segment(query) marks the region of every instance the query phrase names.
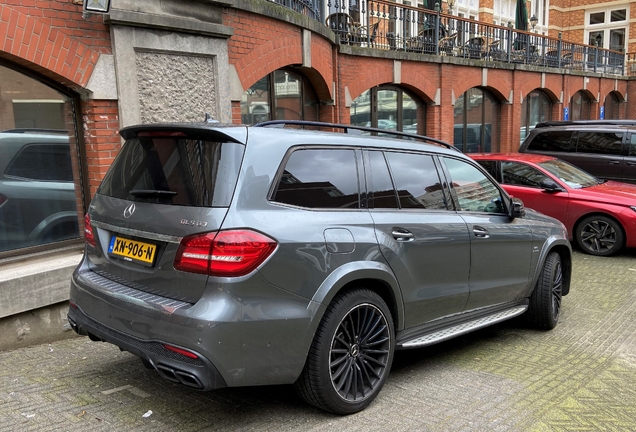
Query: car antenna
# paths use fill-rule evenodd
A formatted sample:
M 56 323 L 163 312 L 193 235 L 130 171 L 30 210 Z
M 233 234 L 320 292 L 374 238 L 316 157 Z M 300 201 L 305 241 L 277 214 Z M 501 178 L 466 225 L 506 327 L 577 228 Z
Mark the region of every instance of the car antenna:
M 205 115 L 205 120 L 204 122 L 209 124 L 214 123 L 219 123 L 219 121 L 215 119 L 212 118 L 210 114 L 206 112 Z

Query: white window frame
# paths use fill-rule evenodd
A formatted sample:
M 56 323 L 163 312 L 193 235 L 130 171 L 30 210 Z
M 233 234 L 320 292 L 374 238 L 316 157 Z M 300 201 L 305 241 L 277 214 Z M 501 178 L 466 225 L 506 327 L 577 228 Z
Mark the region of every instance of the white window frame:
M 603 31 L 603 46 L 598 46 L 601 48 L 610 49 L 610 32 L 613 30 L 624 30 L 625 33 L 623 51 L 626 52 L 629 38 L 629 27 L 630 7 L 629 2 L 621 5 L 613 5 L 609 7 L 586 10 L 585 19 L 584 44 L 589 44 L 589 39 L 590 33 Z M 611 11 L 626 9 L 626 20 L 611 22 Z M 589 24 L 591 14 L 602 12 L 605 14 L 605 19 L 604 23 L 594 24 L 593 25 Z

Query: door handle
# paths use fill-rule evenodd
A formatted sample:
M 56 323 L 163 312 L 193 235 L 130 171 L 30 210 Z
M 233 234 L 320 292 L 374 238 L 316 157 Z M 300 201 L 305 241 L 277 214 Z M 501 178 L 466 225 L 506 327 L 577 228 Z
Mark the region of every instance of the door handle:
M 394 229 L 392 232 L 393 237 L 398 241 L 409 241 L 413 240 L 414 236 L 410 231 L 402 229 Z
M 476 237 L 484 238 L 488 238 L 489 237 L 489 233 L 485 228 L 477 226 L 474 226 L 473 228 L 473 232 Z
M 620 164 L 620 161 L 616 161 L 612 160 L 613 161 L 608 161 L 608 165 L 609 164 L 615 165 Z
M 636 162 L 627 162 L 627 165 L 632 166 L 636 166 Z

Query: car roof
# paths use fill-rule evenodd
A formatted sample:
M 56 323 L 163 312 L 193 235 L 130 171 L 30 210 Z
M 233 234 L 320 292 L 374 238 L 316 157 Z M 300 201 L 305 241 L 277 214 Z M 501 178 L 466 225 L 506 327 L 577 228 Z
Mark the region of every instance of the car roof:
M 551 160 L 557 159 L 556 157 L 543 155 L 539 154 L 523 153 L 472 153 L 467 155 L 476 160 L 485 160 L 508 161 L 519 161 L 533 163 L 539 163 Z
M 535 134 L 558 130 L 607 130 L 624 131 L 636 129 L 636 125 L 628 124 L 620 124 L 608 123 L 604 124 L 594 123 L 587 124 L 581 123 L 568 123 L 568 124 L 544 126 L 542 127 L 536 127 L 530 132 Z

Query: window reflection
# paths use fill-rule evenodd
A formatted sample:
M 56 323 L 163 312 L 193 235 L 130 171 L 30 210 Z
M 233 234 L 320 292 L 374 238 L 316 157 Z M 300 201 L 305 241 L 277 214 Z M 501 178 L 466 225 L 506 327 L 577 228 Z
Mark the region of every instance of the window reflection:
M 589 97 L 582 91 L 579 91 L 573 95 L 570 101 L 570 108 L 571 116 L 570 120 L 586 120 L 590 119 L 590 115 L 591 105 Z
M 488 92 L 479 88 L 472 88 L 458 98 L 455 103 L 454 112 L 454 145 L 464 153 L 487 152 L 499 151 L 499 128 L 500 124 L 499 115 L 499 102 Z
M 520 142 L 522 142 L 525 138 L 534 128 L 538 123 L 551 120 L 552 104 L 550 100 L 543 91 L 534 90 L 525 97 L 522 103 Z
M 350 109 L 350 124 L 354 125 L 421 134 L 425 134 L 425 125 L 424 121 L 425 115 L 424 106 L 406 92 L 398 87 L 392 86 L 379 86 L 366 91 L 352 101 Z

